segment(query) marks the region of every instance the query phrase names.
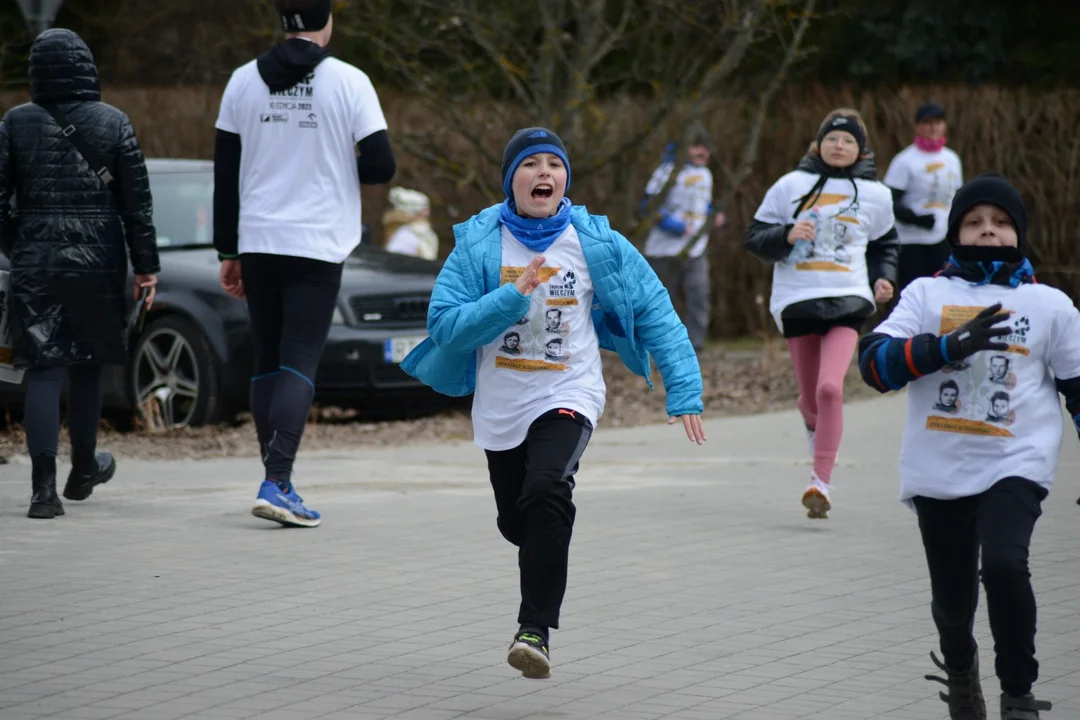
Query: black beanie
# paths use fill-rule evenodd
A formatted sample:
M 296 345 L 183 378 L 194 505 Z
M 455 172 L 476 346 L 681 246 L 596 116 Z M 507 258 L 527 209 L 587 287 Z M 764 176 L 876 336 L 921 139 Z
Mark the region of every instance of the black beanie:
M 946 116 L 944 108 L 933 102 L 928 102 L 921 105 L 917 110 L 915 116 L 915 123 L 919 123 L 933 119 L 945 119 Z
M 864 153 L 866 148 L 866 136 L 858 122 L 855 118 L 844 116 L 837 116 L 827 122 L 820 132 L 818 138 L 818 147 L 820 152 L 821 143 L 830 132 L 837 131 L 847 132 L 855 138 L 858 144 L 860 156 Z
M 329 22 L 331 11 L 331 0 L 316 0 L 311 6 L 304 10 L 289 10 L 280 14 L 284 30 L 288 33 L 317 32 L 325 28 Z
M 1027 226 L 1027 214 L 1020 194 L 1010 182 L 1000 174 L 993 172 L 988 172 L 977 176 L 962 186 L 954 197 L 948 218 L 947 239 L 952 246 L 956 246 L 961 222 L 970 209 L 979 204 L 990 204 L 1000 208 L 1008 214 L 1011 219 L 1017 234 L 1017 246 L 1020 250 L 1024 249 Z
M 512 179 L 515 171 L 522 161 L 529 156 L 544 153 L 550 153 L 560 157 L 567 169 L 566 191 L 569 191 L 571 175 L 570 165 L 565 148 L 560 138 L 553 131 L 540 127 L 531 127 L 517 131 L 507 145 L 504 152 L 501 170 L 502 186 L 507 197 L 512 199 Z

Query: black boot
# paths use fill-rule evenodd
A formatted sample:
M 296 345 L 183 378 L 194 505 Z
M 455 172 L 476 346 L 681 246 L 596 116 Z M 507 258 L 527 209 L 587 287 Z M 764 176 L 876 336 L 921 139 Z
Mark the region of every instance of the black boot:
M 1041 711 L 1048 711 L 1053 708 L 1050 702 L 1036 700 L 1031 692 L 1021 697 L 1014 697 L 1003 693 L 1001 697 L 1001 714 L 1002 720 L 1039 720 Z
M 950 719 L 955 720 L 986 720 L 987 712 L 980 681 L 978 655 L 976 651 L 971 667 L 965 672 L 956 672 L 937 659 L 935 654 L 931 653 L 932 661 L 947 675 L 947 679 L 929 675 L 925 676 L 927 680 L 938 682 L 947 686 L 948 694 L 939 692 L 940 698 L 949 705 Z
M 35 519 L 51 519 L 65 514 L 64 509 L 56 491 L 56 456 L 39 456 L 32 458 L 32 497 L 27 517 Z
M 86 500 L 92 493 L 94 487 L 100 484 L 106 483 L 114 476 L 116 469 L 116 461 L 110 453 L 102 452 L 95 455 L 93 463 L 89 468 L 73 466 L 63 493 L 64 498 L 77 501 Z

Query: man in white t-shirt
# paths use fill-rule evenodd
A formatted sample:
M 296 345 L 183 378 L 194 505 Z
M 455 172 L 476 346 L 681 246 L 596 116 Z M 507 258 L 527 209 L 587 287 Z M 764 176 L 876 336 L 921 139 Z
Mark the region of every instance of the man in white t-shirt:
M 947 125 L 944 108 L 934 103 L 924 103 L 916 112 L 914 142 L 895 156 L 883 180 L 893 193 L 897 233 L 902 247 L 898 267 L 898 292 L 917 278 L 932 276 L 943 268 L 950 255 L 949 246 L 945 239 L 948 213 L 955 193 L 963 183 L 962 165 L 958 155 L 946 146 Z
M 682 292 L 685 297 L 686 311 L 685 324 L 695 350 L 701 351 L 705 345 L 711 310 L 711 288 L 709 259 L 706 253 L 708 229 L 704 227 L 712 203 L 713 178 L 709 167 L 710 149 L 707 138 L 702 135 L 694 140 L 688 149 L 688 162 L 678 173 L 661 206 L 659 223 L 649 232 L 643 254 L 666 287 L 673 300 Z M 674 146 L 668 146 L 669 155 L 654 172 L 646 188 L 644 203 L 663 189 L 675 167 Z M 722 216 L 717 217 L 722 225 Z
M 263 56 L 236 69 L 226 87 L 216 125 L 214 223 L 214 243 L 221 259 L 221 285 L 230 296 L 247 299 L 254 343 L 255 367 L 249 398 L 266 472 L 252 514 L 288 526 L 315 527 L 322 521 L 319 513 L 306 507 L 290 482 L 293 464 L 313 398 L 315 374 L 338 301 L 343 263 L 361 240 L 361 184 L 388 184 L 396 168 L 379 99 L 368 77 L 359 69 L 332 57 L 326 48 L 332 33 L 331 0 L 275 0 L 287 37 Z

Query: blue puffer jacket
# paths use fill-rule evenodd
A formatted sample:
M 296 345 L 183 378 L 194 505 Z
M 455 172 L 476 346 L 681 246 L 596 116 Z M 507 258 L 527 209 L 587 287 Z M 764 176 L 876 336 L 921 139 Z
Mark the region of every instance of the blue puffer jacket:
M 649 385 L 650 353 L 655 359 L 667 390 L 666 408 L 671 417 L 703 413 L 701 373 L 695 352 L 663 285 L 639 252 L 601 216 L 590 215 L 582 205 L 571 208 L 571 222 L 577 231 L 594 288 L 593 320 L 601 348 L 616 351 L 630 370 L 644 377 Z M 454 227 L 456 246 L 443 266 L 433 290 L 428 317 L 428 338 L 403 360 L 402 370 L 444 395 L 467 396 L 475 390 L 477 349 L 497 339 L 529 310 L 531 299 L 521 294 L 512 283 L 500 285 L 502 254 L 500 206 L 496 205 Z

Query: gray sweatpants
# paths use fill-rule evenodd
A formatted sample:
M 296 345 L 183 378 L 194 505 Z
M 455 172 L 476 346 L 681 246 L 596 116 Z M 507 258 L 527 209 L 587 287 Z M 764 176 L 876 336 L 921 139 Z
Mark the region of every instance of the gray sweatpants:
M 710 319 L 711 299 L 710 269 L 708 256 L 704 254 L 698 257 L 646 257 L 649 263 L 667 289 L 674 303 L 681 290 L 686 308 L 683 320 L 694 348 L 699 351 L 704 348 Z

